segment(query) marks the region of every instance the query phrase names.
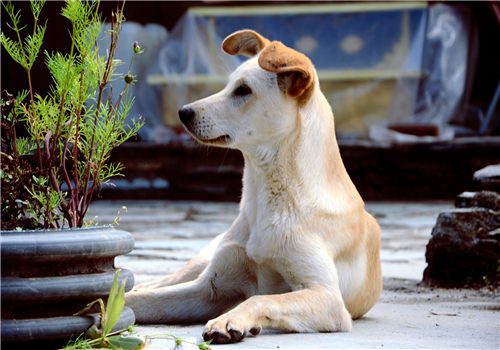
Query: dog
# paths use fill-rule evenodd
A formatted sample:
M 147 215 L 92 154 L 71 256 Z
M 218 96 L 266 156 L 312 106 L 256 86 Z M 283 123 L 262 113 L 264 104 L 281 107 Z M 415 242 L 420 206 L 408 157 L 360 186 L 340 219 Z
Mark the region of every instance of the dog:
M 363 201 L 347 173 L 341 158 L 335 135 L 333 113 L 320 88 L 316 69 L 307 57 L 277 41 L 271 42 L 253 30 L 241 30 L 230 35 L 223 41 L 222 50 L 231 55 L 243 54 L 250 57 L 232 73 L 225 88 L 216 94 L 186 105 L 179 110 L 180 120 L 192 137 L 203 144 L 239 149 L 244 158 L 243 186 L 239 214 L 230 228 L 179 271 L 159 281 L 142 284 L 126 295 L 126 304 L 134 310 L 138 323 L 190 323 L 207 322 L 202 338 L 218 343 L 239 342 L 248 332 L 256 336 L 264 327 L 295 332 L 324 332 L 351 331 L 353 319 L 359 318 L 372 308 L 379 298 L 382 288 L 382 279 L 379 255 L 380 243 L 380 229 L 375 219 L 365 211 Z

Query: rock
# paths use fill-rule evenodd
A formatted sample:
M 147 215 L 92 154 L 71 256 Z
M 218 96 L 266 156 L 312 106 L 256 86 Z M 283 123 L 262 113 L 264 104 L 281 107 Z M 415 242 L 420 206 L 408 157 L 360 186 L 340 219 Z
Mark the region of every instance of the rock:
M 492 191 L 482 191 L 478 192 L 464 192 L 458 196 L 455 203 L 455 207 L 460 208 L 478 207 L 487 208 L 498 211 L 500 208 L 500 194 Z
M 479 189 L 486 190 L 490 190 L 500 192 L 500 163 L 495 165 L 490 165 L 475 172 L 473 176 L 473 179 Z
M 486 282 L 495 284 L 500 282 L 500 275 L 498 271 L 500 262 L 500 212 L 487 208 L 472 207 L 456 209 L 441 213 L 432 231 L 432 236 L 426 248 L 426 260 L 428 265 L 424 272 L 423 281 L 426 285 L 445 287 L 463 287 L 469 285 L 483 284 Z

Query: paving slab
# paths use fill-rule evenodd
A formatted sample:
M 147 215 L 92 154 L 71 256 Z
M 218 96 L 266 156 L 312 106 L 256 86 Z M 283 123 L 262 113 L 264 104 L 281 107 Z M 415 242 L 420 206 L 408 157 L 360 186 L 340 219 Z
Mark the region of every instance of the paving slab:
M 212 345 L 216 349 L 500 349 L 500 293 L 490 290 L 438 289 L 419 286 L 425 266 L 425 247 L 431 235 L 431 231 L 439 212 L 454 207 L 452 202 L 368 202 L 366 206 L 368 211 L 376 217 L 382 229 L 381 259 L 384 278 L 384 288 L 380 301 L 361 319 L 353 322 L 353 331 L 349 333 L 321 333 L 301 334 L 264 330 L 258 337 L 248 336 L 239 344 L 221 345 Z M 116 265 L 133 271 L 137 283 L 157 279 L 178 269 L 208 243 L 213 237 L 229 228 L 238 212 L 238 203 L 228 203 L 155 201 L 96 201 L 90 208 L 89 217 L 98 216 L 96 221 L 102 224 L 112 223 L 120 211 L 119 227 L 132 233 L 136 241 L 135 248 L 130 254 L 116 258 Z M 204 325 L 141 325 L 136 328 L 140 334 L 152 337 L 147 349 L 173 349 L 176 344 L 164 334 L 169 334 L 195 342 L 200 342 Z M 183 349 L 197 349 L 192 345 L 184 342 Z M 123 211 L 122 206 L 127 206 L 127 214 Z

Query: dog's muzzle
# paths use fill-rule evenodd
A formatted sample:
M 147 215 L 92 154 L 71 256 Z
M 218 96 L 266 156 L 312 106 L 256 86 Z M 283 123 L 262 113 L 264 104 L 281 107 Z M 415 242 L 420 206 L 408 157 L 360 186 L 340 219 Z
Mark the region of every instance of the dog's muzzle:
M 195 127 L 196 121 L 196 111 L 189 107 L 182 107 L 178 112 L 180 120 L 184 125 L 187 131 L 198 141 L 206 144 L 223 146 L 221 145 L 227 145 L 231 140 L 230 136 L 225 134 L 223 135 L 211 138 L 209 136 L 208 138 L 198 134 L 196 131 L 196 125 Z

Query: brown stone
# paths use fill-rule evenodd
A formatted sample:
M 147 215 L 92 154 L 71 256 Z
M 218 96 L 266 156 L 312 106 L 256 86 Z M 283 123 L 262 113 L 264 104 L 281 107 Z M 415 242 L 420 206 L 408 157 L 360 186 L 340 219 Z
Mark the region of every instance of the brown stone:
M 432 231 L 432 236 L 426 248 L 426 260 L 428 265 L 424 272 L 423 282 L 429 285 L 445 287 L 461 287 L 487 283 L 500 283 L 500 274 L 498 270 L 500 262 L 500 211 L 484 208 L 473 207 L 456 209 L 441 213 Z
M 455 203 L 455 207 L 460 208 L 479 207 L 491 209 L 496 211 L 500 210 L 500 194 L 492 191 L 482 191 L 478 192 L 464 192 L 458 196 Z
M 479 189 L 486 190 L 490 190 L 500 192 L 500 163 L 495 165 L 489 165 L 475 172 L 473 176 L 473 179 Z

